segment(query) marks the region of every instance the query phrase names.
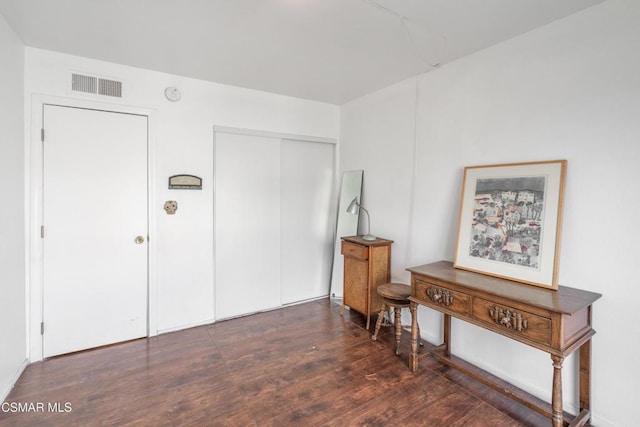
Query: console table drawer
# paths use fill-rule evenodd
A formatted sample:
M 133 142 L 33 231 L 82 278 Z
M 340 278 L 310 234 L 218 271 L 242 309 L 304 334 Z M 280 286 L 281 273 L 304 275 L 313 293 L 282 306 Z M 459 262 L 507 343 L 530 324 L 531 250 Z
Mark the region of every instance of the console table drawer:
M 549 345 L 551 344 L 551 320 L 547 318 L 501 304 L 479 298 L 473 298 L 472 316 L 476 319 L 486 323 L 489 328 L 495 330 L 496 327 L 508 332 L 521 336 L 526 339 Z
M 343 255 L 363 260 L 367 260 L 369 257 L 369 247 L 344 241 L 342 243 L 342 253 Z
M 451 290 L 438 284 L 435 284 L 419 280 L 416 280 L 413 294 L 427 305 L 435 305 L 467 317 L 469 313 L 470 301 L 470 297 L 466 294 Z

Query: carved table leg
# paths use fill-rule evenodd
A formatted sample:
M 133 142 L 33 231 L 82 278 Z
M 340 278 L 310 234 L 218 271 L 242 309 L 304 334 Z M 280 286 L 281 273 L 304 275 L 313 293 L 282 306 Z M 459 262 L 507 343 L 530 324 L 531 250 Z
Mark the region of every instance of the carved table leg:
M 410 301 L 410 309 L 412 321 L 411 326 L 411 353 L 409 357 L 409 367 L 412 372 L 417 371 L 418 367 L 418 338 L 417 307 L 417 303 Z
M 563 413 L 562 390 L 562 366 L 564 358 L 559 356 L 551 355 L 554 370 L 553 373 L 552 398 L 552 427 L 563 427 Z
M 443 335 L 444 343 L 444 349 L 446 356 L 450 356 L 450 349 L 451 327 L 451 316 L 447 314 L 444 314 L 444 333 L 443 331 L 444 337 Z
M 580 412 L 589 412 L 591 408 L 590 407 L 591 376 L 590 374 L 591 366 L 591 340 L 587 340 L 580 348 L 579 354 L 580 360 L 579 382 L 580 396 Z
M 590 388 L 591 350 L 591 340 L 587 340 L 580 348 L 580 398 L 580 409 L 590 410 Z

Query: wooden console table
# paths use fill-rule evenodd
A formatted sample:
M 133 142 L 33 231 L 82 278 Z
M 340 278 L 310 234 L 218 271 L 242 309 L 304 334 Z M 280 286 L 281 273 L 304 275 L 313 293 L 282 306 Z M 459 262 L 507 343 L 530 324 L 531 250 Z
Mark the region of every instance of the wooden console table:
M 443 261 L 407 269 L 411 274 L 412 295 L 410 299 L 412 320 L 410 369 L 415 372 L 418 367 L 417 306 L 423 305 L 444 314 L 444 342 L 431 353 L 440 361 L 450 366 L 460 369 L 478 380 L 550 418 L 554 427 L 563 426 L 562 367 L 564 359 L 579 348 L 580 364 L 579 383 L 580 413 L 570 422 L 569 426 L 583 426 L 591 417 L 590 402 L 591 337 L 596 333 L 592 328 L 592 305 L 601 295 L 596 293 L 560 286 L 557 291 L 452 268 L 452 263 Z M 476 325 L 549 353 L 553 363 L 553 381 L 551 411 L 525 398 L 508 392 L 489 379 L 476 375 L 455 360 L 450 353 L 451 325 L 451 316 Z

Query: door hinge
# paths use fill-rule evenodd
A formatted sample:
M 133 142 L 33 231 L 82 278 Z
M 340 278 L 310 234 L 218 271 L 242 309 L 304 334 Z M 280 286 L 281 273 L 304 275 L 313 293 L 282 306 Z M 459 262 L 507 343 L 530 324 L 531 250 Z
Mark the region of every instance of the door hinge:
M 40 228 L 40 232 L 41 238 L 44 238 L 44 226 L 41 226 Z
M 44 322 L 41 322 L 41 329 L 40 327 L 41 331 L 41 335 L 45 334 L 44 333 Z
M 44 128 L 41 128 L 41 141 L 44 142 Z

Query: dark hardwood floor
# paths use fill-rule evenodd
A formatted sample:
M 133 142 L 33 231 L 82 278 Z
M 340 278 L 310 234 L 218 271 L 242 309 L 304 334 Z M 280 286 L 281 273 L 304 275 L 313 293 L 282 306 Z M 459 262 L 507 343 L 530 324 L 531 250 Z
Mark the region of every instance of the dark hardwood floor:
M 551 421 L 429 357 L 421 358 L 419 372 L 411 373 L 408 368 L 409 334 L 404 332 L 400 357 L 394 355 L 393 328 L 383 328 L 376 342 L 370 340 L 370 332 L 364 330 L 364 316 L 347 311 L 340 317 L 340 306 L 328 298 L 286 308 L 149 338 L 54 358 L 28 366 L 0 410 L 0 425 L 31 426 L 147 425 L 242 426 L 548 426 Z M 19 404 L 32 406 L 37 412 L 11 412 Z

